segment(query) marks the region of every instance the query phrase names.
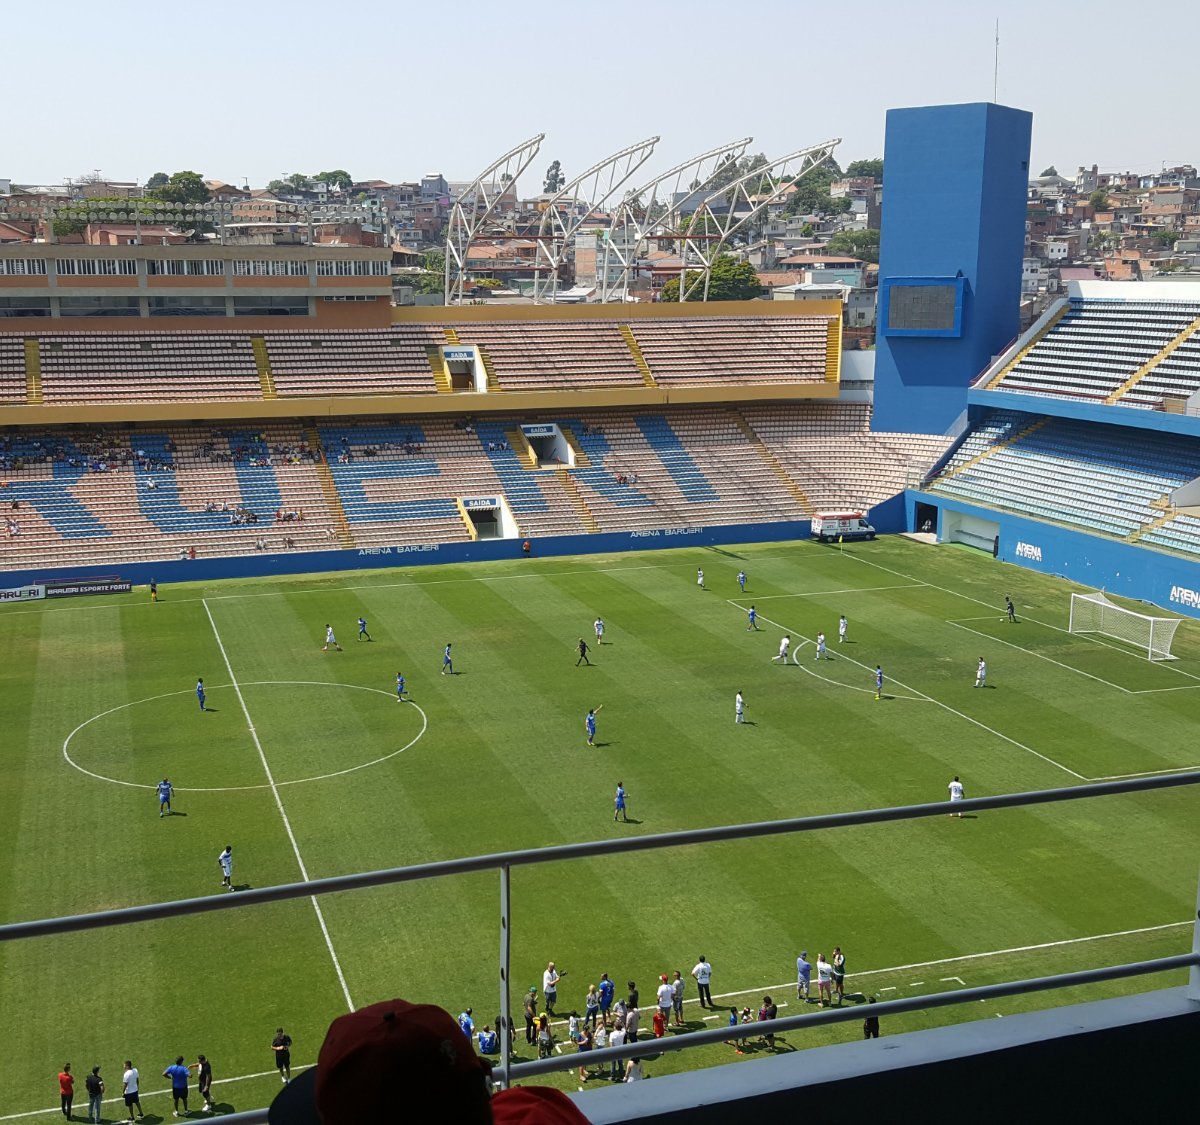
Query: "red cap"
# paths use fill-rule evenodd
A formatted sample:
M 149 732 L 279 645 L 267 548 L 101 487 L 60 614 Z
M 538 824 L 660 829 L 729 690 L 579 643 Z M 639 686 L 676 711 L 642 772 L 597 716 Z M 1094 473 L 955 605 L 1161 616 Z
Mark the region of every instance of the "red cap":
M 486 1125 L 492 1121 L 490 1102 L 490 1063 L 476 1055 L 473 1045 L 448 1012 L 434 1005 L 414 1004 L 399 999 L 378 1003 L 335 1019 L 328 1029 L 315 1070 L 308 1070 L 282 1090 L 269 1109 L 269 1125 L 362 1125 L 366 1122 L 384 1122 L 411 1114 L 426 1122 L 452 1122 L 456 1125 Z
M 494 1122 L 498 1125 L 588 1125 L 588 1120 L 569 1098 L 559 1090 L 545 1087 L 515 1087 L 497 1093 L 491 1104 Z

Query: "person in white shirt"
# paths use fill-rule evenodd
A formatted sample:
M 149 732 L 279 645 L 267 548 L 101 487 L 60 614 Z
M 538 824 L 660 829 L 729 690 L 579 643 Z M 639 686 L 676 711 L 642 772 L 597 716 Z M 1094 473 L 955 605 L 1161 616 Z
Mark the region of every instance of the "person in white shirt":
M 839 617 L 838 631 L 839 643 L 843 643 L 845 641 L 848 629 L 848 623 L 845 614 Z
M 555 1014 L 554 1008 L 557 1000 L 557 987 L 560 977 L 553 962 L 549 962 L 547 969 L 543 974 L 543 997 L 547 1013 L 551 1015 Z
M 696 980 L 698 985 L 700 1008 L 713 1008 L 710 986 L 712 967 L 702 954 L 691 973 Z
M 744 700 L 742 694 L 739 689 L 735 696 L 735 723 L 744 723 Z
M 832 983 L 833 971 L 832 966 L 825 958 L 824 954 L 818 954 L 817 965 L 819 1003 L 823 1008 L 826 1003 L 832 1004 Z
M 965 796 L 964 788 L 960 781 L 959 777 L 955 776 L 948 787 L 950 803 L 954 803 L 963 800 Z M 957 813 L 951 812 L 950 816 L 962 817 L 961 811 Z
M 123 1078 L 124 1102 L 129 1111 L 129 1120 L 134 1121 L 134 1105 L 137 1109 L 137 1115 L 140 1119 L 143 1115 L 139 1092 L 140 1080 L 139 1071 L 135 1068 L 130 1060 L 126 1060 Z
M 326 633 L 325 644 L 322 649 L 323 653 L 331 646 L 337 651 L 342 651 L 341 647 L 336 640 L 333 628 L 330 624 L 326 624 Z
M 786 665 L 790 647 L 790 636 L 785 635 L 780 642 L 779 651 L 776 657 L 772 658 L 772 661 L 782 660 Z
M 974 687 L 986 687 L 986 683 L 987 667 L 984 658 L 981 656 L 978 661 L 976 677 Z
M 232 885 L 231 881 L 233 860 L 232 859 L 232 846 L 228 844 L 218 857 L 218 862 L 222 872 L 222 886 L 226 889 L 232 889 Z
M 670 1024 L 674 997 L 674 988 L 665 974 L 660 977 L 661 982 L 656 992 L 658 1005 L 665 1025 Z
M 697 569 L 697 584 L 699 588 L 704 589 L 704 571 L 701 569 Z
M 623 1021 L 619 1018 L 615 1024 L 613 1030 L 609 1036 L 609 1046 L 614 1048 L 624 1045 L 626 1041 L 626 1033 Z M 612 1060 L 610 1068 L 610 1080 L 619 1081 L 622 1075 L 622 1063 L 618 1060 Z
M 816 655 L 815 659 L 819 660 L 823 658 L 828 658 L 826 648 L 826 640 L 824 632 L 819 632 L 817 636 L 816 645 Z
M 641 1080 L 645 1077 L 642 1069 L 641 1060 L 637 1058 L 632 1058 L 627 1060 L 625 1069 L 624 1082 L 628 1083 Z
M 597 646 L 603 644 L 603 638 L 605 627 L 603 620 L 598 616 L 594 623 L 594 629 Z

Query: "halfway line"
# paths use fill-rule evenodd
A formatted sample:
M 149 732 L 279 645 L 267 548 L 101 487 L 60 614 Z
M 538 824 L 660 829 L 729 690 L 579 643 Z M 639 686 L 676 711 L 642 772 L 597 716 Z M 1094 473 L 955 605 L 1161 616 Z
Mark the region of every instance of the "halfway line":
M 237 696 L 279 813 L 281 817 L 304 882 L 309 882 L 310 878 L 289 819 L 285 810 L 273 775 L 237 679 L 234 673 L 224 645 L 206 600 L 202 598 L 202 604 L 209 620 L 232 686 Z M 315 896 L 311 896 L 311 901 L 348 1008 L 352 1013 L 355 1008 L 319 902 Z

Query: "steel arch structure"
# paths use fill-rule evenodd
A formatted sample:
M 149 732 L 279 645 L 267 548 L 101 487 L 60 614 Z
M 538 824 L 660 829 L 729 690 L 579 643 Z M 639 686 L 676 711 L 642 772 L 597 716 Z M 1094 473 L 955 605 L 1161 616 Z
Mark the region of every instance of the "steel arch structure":
M 498 158 L 474 179 L 454 203 L 448 223 L 444 269 L 444 304 L 462 303 L 467 257 L 471 244 L 492 215 L 509 186 L 527 169 L 539 150 L 545 134 L 539 133 Z
M 552 301 L 558 290 L 560 269 L 574 237 L 592 211 L 605 205 L 630 178 L 651 156 L 661 137 L 655 136 L 625 148 L 597 163 L 573 179 L 549 200 L 539 222 L 536 252 L 533 297 L 539 303 L 547 299 Z M 543 266 L 549 275 L 542 278 Z M 568 214 L 563 214 L 563 207 L 568 208 Z
M 657 176 L 640 188 L 627 193 L 615 213 L 606 236 L 600 282 L 601 301 L 628 301 L 630 281 L 643 250 L 662 228 L 671 229 L 678 225 L 680 210 L 696 193 L 705 189 L 722 168 L 742 157 L 753 138 L 746 137 L 700 154 Z
M 680 231 L 677 240 L 681 248 L 680 290 L 679 299 L 681 303 L 701 292 L 700 300 L 708 300 L 713 261 L 728 248 L 730 237 L 739 230 L 749 226 L 775 202 L 783 196 L 791 185 L 827 160 L 842 138 L 834 138 L 794 152 L 746 172 L 717 191 L 708 193 L 695 210 L 686 229 Z M 764 179 L 772 185 L 767 192 L 755 190 L 762 187 Z M 695 275 L 689 283 L 688 273 Z

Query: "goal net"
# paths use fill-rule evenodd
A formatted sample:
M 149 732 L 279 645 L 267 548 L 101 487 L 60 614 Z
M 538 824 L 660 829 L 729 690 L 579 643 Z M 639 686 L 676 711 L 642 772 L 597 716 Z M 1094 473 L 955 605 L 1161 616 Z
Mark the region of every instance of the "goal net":
M 1116 605 L 1101 593 L 1083 594 L 1073 593 L 1071 597 L 1070 633 L 1095 633 L 1127 643 L 1145 652 L 1149 660 L 1175 660 L 1170 650 L 1173 638 L 1180 622 L 1178 618 L 1161 618 L 1135 612 Z

